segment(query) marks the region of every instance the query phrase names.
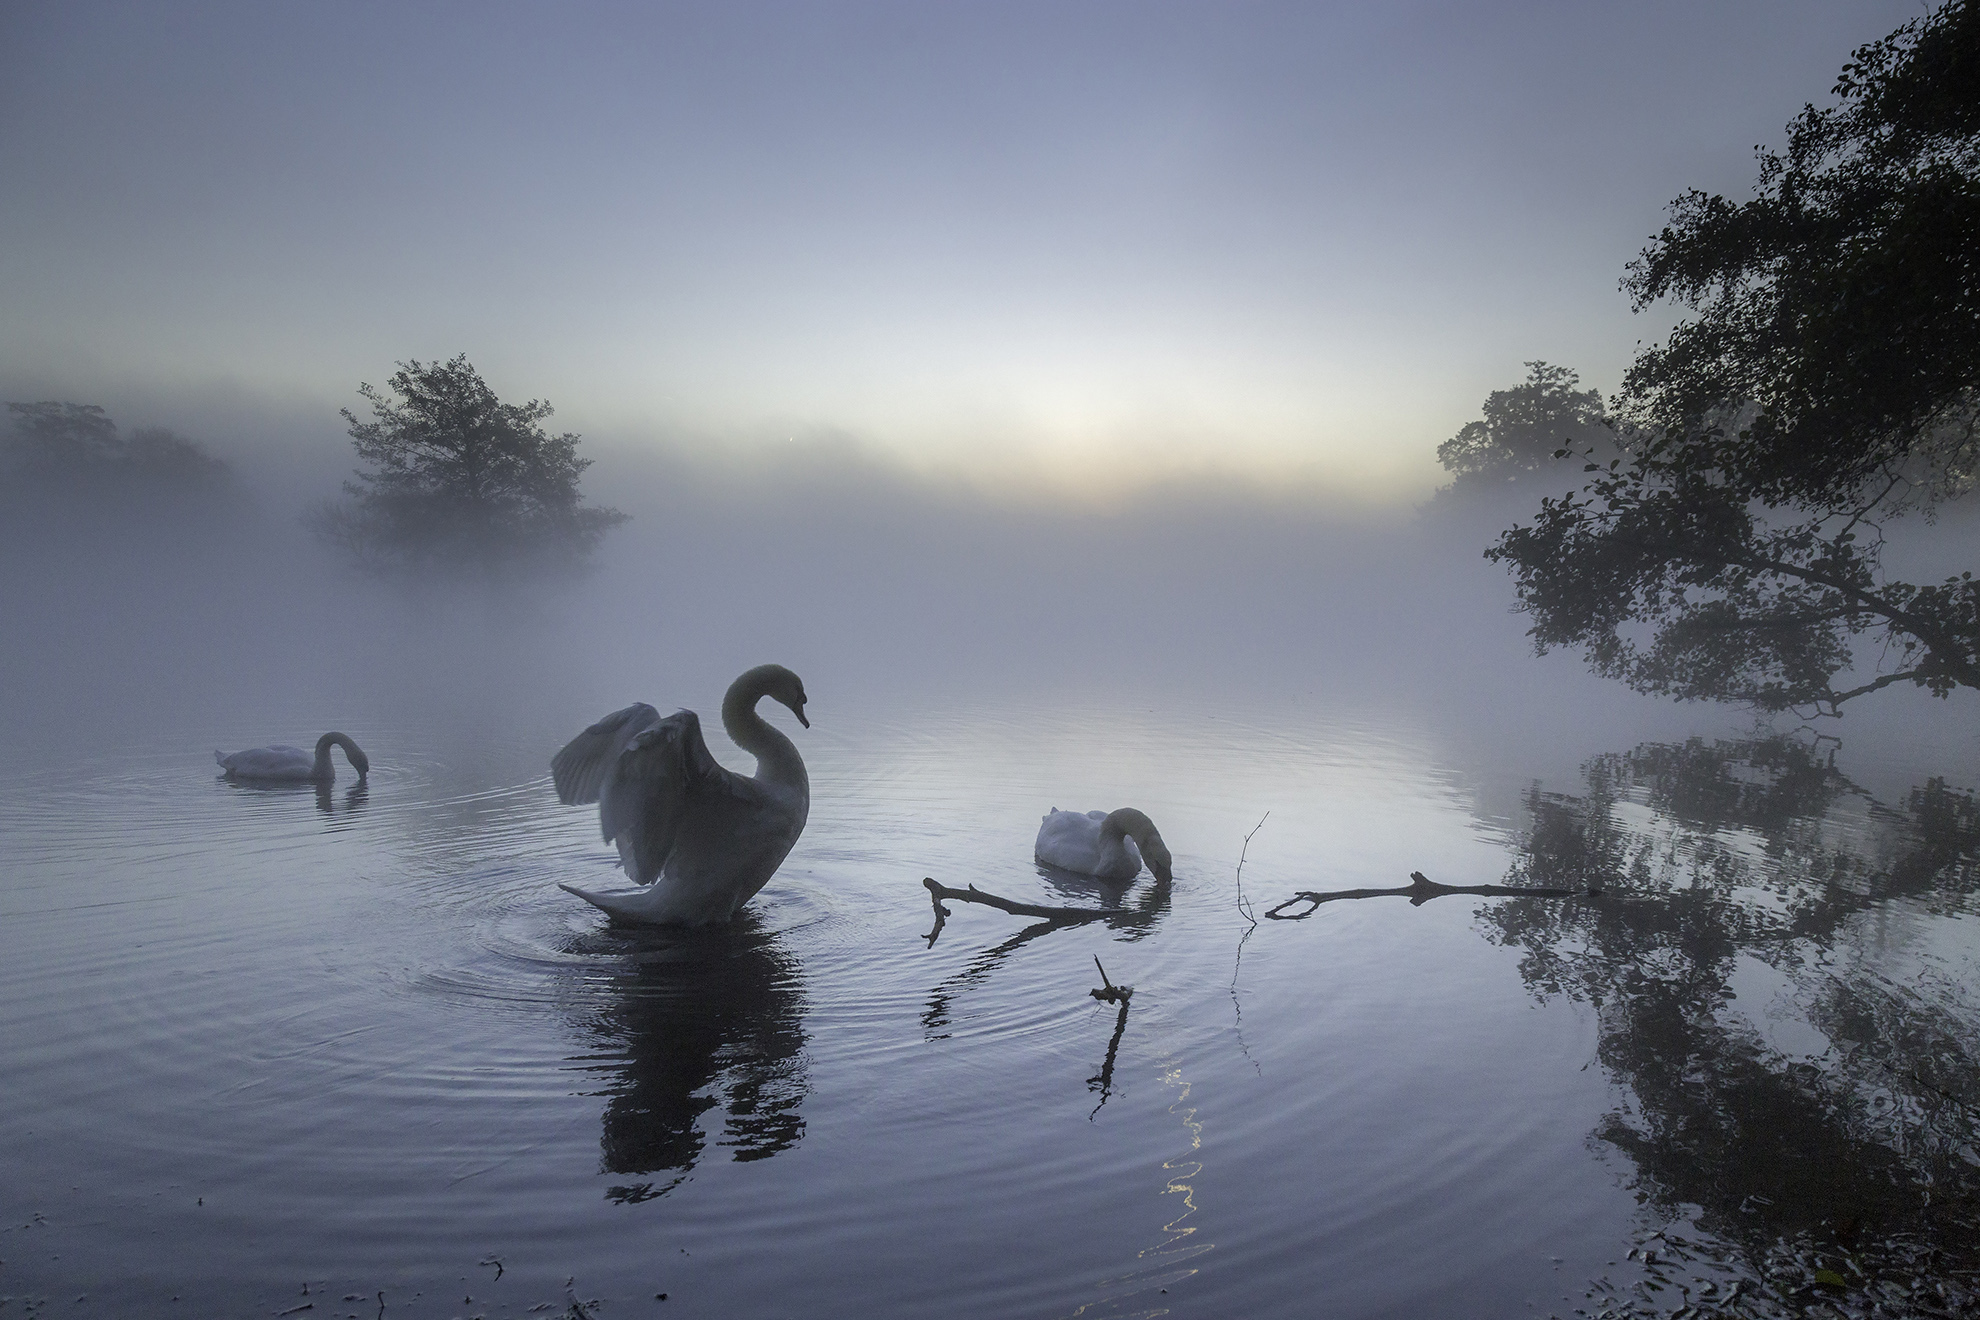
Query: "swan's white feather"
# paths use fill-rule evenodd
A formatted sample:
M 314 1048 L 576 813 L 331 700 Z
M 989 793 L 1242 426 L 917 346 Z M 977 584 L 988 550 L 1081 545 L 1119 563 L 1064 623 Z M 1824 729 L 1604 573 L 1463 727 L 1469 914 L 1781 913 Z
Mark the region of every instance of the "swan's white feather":
M 660 718 L 655 708 L 644 703 L 636 703 L 596 721 L 573 739 L 551 760 L 552 777 L 560 802 L 566 805 L 584 805 L 600 801 L 605 781 L 628 744 L 642 731 L 656 723 Z M 608 829 L 604 839 L 609 843 L 613 835 Z
M 621 751 L 599 798 L 601 821 L 607 842 L 619 842 L 627 875 L 637 884 L 649 884 L 660 875 L 688 811 L 715 809 L 709 799 L 719 797 L 732 786 L 720 782 L 723 778 L 742 779 L 721 768 L 706 748 L 696 714 L 683 710 L 638 732 Z
M 1108 813 L 1097 811 L 1082 813 L 1055 809 L 1042 818 L 1035 845 L 1035 858 L 1038 862 L 1076 872 L 1118 881 L 1130 880 L 1142 870 L 1142 860 L 1134 840 L 1118 835 L 1105 839 L 1103 828 Z
M 227 774 L 242 778 L 265 779 L 311 779 L 314 772 L 314 758 L 311 752 L 288 745 L 272 745 L 266 747 L 247 749 L 229 754 L 215 750 L 215 760 Z

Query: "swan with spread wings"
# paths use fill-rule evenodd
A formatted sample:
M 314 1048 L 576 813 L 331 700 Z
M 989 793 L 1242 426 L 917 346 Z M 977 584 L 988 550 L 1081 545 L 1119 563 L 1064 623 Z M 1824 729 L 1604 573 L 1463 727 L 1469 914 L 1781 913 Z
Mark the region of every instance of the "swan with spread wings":
M 754 667 L 733 681 L 722 704 L 723 727 L 737 746 L 757 757 L 756 774 L 748 777 L 718 765 L 706 747 L 697 715 L 685 709 L 665 718 L 643 702 L 604 717 L 575 738 L 552 759 L 553 783 L 564 805 L 598 804 L 602 837 L 617 846 L 626 876 L 641 888 L 600 892 L 566 884 L 559 886 L 619 919 L 660 924 L 724 924 L 768 882 L 798 839 L 808 816 L 809 788 L 805 766 L 793 742 L 756 712 L 757 703 L 766 696 L 788 707 L 807 728 L 805 688 L 797 675 L 781 665 Z

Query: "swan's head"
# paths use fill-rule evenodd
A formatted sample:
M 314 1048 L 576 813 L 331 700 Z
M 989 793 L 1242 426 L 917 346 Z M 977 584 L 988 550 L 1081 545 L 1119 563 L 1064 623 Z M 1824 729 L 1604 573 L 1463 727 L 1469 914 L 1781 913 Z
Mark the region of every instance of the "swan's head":
M 781 666 L 765 666 L 769 672 L 765 694 L 789 708 L 805 728 L 809 728 L 809 721 L 804 712 L 807 697 L 801 680 L 795 673 Z

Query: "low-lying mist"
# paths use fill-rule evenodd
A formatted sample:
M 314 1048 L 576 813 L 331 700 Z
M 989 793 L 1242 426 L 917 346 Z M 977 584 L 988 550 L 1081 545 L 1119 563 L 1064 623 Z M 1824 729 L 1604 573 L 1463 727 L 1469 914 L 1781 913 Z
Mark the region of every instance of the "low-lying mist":
M 328 724 L 409 717 L 538 725 L 547 741 L 633 700 L 710 709 L 735 672 L 772 658 L 804 674 L 820 721 L 840 709 L 913 711 L 992 702 L 1041 709 L 1088 701 L 1195 707 L 1323 703 L 1379 719 L 1403 709 L 1443 729 L 1469 760 L 1530 764 L 1535 775 L 1569 774 L 1582 757 L 1650 738 L 1747 726 L 1740 711 L 1655 702 L 1588 675 L 1574 655 L 1533 656 L 1505 573 L 1480 558 L 1508 511 L 1325 504 L 1218 476 L 1112 492 L 1104 502 L 1048 491 L 1029 499 L 907 469 L 839 441 L 707 456 L 682 448 L 596 450 L 585 495 L 633 516 L 606 538 L 594 571 L 579 578 L 497 579 L 469 574 L 368 578 L 309 537 L 296 513 L 323 490 L 287 489 L 248 459 L 227 500 L 78 494 L 9 502 L 0 601 L 8 622 L 0 655 L 9 677 L 1 735 L 48 751 L 118 739 L 120 727 L 203 729 L 265 711 L 263 741 L 297 741 Z M 1871 717 L 1829 723 L 1828 731 L 1893 739 L 1918 749 L 1928 762 L 1971 760 L 1971 709 L 1892 692 Z

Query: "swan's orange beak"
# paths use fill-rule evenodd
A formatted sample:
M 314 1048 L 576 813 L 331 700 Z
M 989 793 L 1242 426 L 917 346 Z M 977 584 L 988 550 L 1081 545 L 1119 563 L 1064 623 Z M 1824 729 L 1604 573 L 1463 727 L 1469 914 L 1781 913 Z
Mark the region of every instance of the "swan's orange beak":
M 802 726 L 809 729 L 809 722 L 801 706 L 793 709 Z

